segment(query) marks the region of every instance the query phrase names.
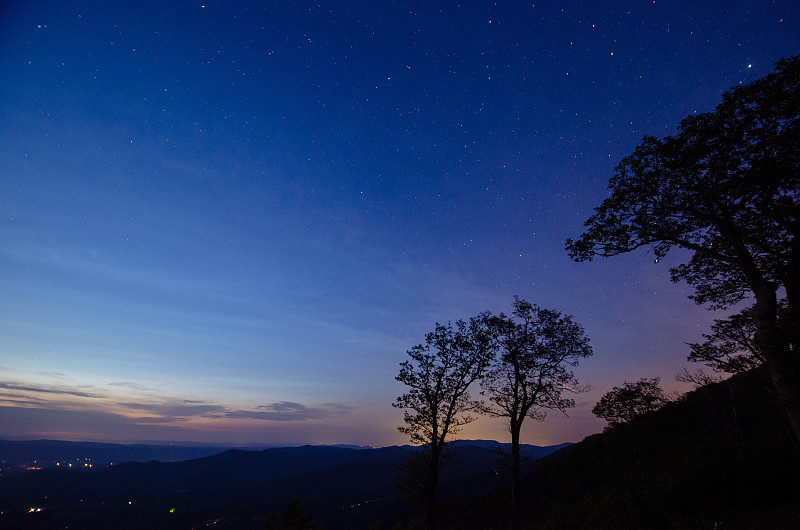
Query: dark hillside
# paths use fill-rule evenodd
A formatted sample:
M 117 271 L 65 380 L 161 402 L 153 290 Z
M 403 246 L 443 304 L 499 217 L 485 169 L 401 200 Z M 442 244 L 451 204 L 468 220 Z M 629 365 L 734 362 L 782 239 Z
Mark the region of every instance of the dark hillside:
M 523 527 L 550 529 L 695 529 L 800 528 L 800 494 L 798 488 L 800 473 L 800 449 L 791 437 L 788 424 L 769 389 L 766 370 L 758 369 L 697 390 L 632 424 L 618 426 L 588 438 L 543 460 L 525 479 L 523 493 L 527 501 L 523 509 Z M 448 522 L 450 528 L 504 528 L 507 492 L 501 491 L 465 505 Z

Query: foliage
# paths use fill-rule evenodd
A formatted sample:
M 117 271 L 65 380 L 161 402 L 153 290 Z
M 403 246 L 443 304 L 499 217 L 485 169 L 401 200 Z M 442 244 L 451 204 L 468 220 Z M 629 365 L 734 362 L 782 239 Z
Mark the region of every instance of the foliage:
M 515 297 L 513 314 L 509 317 L 502 313 L 496 316 L 485 314 L 488 329 L 499 355 L 481 383 L 483 394 L 489 396 L 489 402 L 481 409 L 487 414 L 508 419 L 511 436 L 511 462 L 512 478 L 511 501 L 511 528 L 517 528 L 519 523 L 520 456 L 519 451 L 521 426 L 526 417 L 543 421 L 546 408 L 563 412 L 574 405 L 574 399 L 562 396 L 567 390 L 577 392 L 577 380 L 569 368 L 577 365 L 579 360 L 593 354 L 581 327 L 570 318 L 554 310 L 543 309 Z
M 679 134 L 661 139 L 646 136 L 633 154 L 623 159 L 609 183 L 612 195 L 603 202 L 586 224 L 588 230 L 576 241 L 568 240 L 567 246 L 574 260 L 591 260 L 594 255 L 611 256 L 628 252 L 640 247 L 650 247 L 657 258 L 665 256 L 672 247 L 679 246 L 695 251 L 690 261 L 673 269 L 673 279 L 684 280 L 697 288 L 696 300 L 724 307 L 742 300 L 750 293 L 754 274 L 774 286 L 788 283 L 793 270 L 800 176 L 797 171 L 800 154 L 798 143 L 800 60 L 794 58 L 778 62 L 777 72 L 755 82 L 723 94 L 723 101 L 714 112 L 687 117 L 680 125 Z
M 451 324 L 444 325 L 436 324 L 435 330 L 427 334 L 425 344 L 416 346 L 407 352 L 410 359 L 401 363 L 401 369 L 396 379 L 409 387 L 409 391 L 397 398 L 393 406 L 404 409 L 404 425 L 397 428 L 409 436 L 412 442 L 419 444 L 431 444 L 443 446 L 447 436 L 455 433 L 464 425 L 475 419 L 469 413 L 477 408 L 478 402 L 470 400 L 468 389 L 471 384 L 482 376 L 491 358 L 488 338 L 481 328 L 477 319 L 473 319 L 468 326 L 464 321 L 457 321 L 455 330 Z
M 304 510 L 299 499 L 292 499 L 286 506 L 280 519 L 275 513 L 270 514 L 264 521 L 264 528 L 267 530 L 314 530 L 315 526 L 311 523 L 312 519 L 312 515 Z
M 554 310 L 543 309 L 515 297 L 514 311 L 510 317 L 503 314 L 488 317 L 490 333 L 499 351 L 499 357 L 482 381 L 483 393 L 489 396 L 489 404 L 482 409 L 487 414 L 506 418 L 521 424 L 525 417 L 543 421 L 546 408 L 563 412 L 574 405 L 574 399 L 563 397 L 564 392 L 578 387 L 578 382 L 569 368 L 577 365 L 580 359 L 593 354 L 581 326 L 574 322 L 570 316 L 565 316 Z
M 693 362 L 703 362 L 717 372 L 740 373 L 756 367 L 765 361 L 763 354 L 755 341 L 756 328 L 752 315 L 752 308 L 747 308 L 742 311 L 725 319 L 717 319 L 711 327 L 712 334 L 702 334 L 706 340 L 703 344 L 690 343 L 691 353 L 688 359 Z
M 721 382 L 725 379 L 720 376 L 712 376 L 701 369 L 691 372 L 685 367 L 682 371 L 675 376 L 675 380 L 681 382 L 692 384 L 696 388 L 698 388 L 713 383 Z
M 643 378 L 636 382 L 624 382 L 622 387 L 613 387 L 611 391 L 604 394 L 592 410 L 593 414 L 608 421 L 612 425 L 631 422 L 643 415 L 657 410 L 668 401 L 659 385 L 661 379 L 657 377 L 651 379 Z
M 749 84 L 728 90 L 713 112 L 690 116 L 682 121 L 676 135 L 663 138 L 645 137 L 635 151 L 621 161 L 609 183 L 610 194 L 585 223 L 586 231 L 579 239 L 566 241 L 571 258 L 580 261 L 626 253 L 642 247 L 651 249 L 657 261 L 676 246 L 691 251 L 690 260 L 670 269 L 673 281 L 685 281 L 696 289 L 691 298 L 712 308 L 726 308 L 751 297 L 755 300 L 751 312 L 755 328 L 754 342 L 770 369 L 773 385 L 793 426 L 796 437 L 800 438 L 800 244 L 797 238 L 800 226 L 800 57 L 779 60 L 775 72 Z
M 434 331 L 427 334 L 425 344 L 416 346 L 408 351 L 409 360 L 403 361 L 397 380 L 405 384 L 410 390 L 397 398 L 393 406 L 404 409 L 404 425 L 397 428 L 409 436 L 412 442 L 424 446 L 409 464 L 408 471 L 414 473 L 407 478 L 413 482 L 415 476 L 421 481 L 421 500 L 425 510 L 426 526 L 431 529 L 435 526 L 434 503 L 440 464 L 440 456 L 445 449 L 447 438 L 475 418 L 469 414 L 480 406 L 480 402 L 471 400 L 468 390 L 471 384 L 481 377 L 494 356 L 482 318 L 473 318 L 468 324 L 460 320 L 454 326 L 436 324 Z M 424 473 L 420 473 L 420 459 L 426 460 Z M 403 486 L 410 491 L 415 489 L 407 483 Z

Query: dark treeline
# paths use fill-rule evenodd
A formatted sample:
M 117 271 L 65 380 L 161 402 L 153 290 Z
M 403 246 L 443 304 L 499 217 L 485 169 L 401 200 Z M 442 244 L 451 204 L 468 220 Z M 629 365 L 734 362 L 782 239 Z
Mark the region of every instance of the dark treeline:
M 800 456 L 791 427 L 772 390 L 767 368 L 761 367 L 737 375 L 726 381 L 710 383 L 628 423 L 615 424 L 602 433 L 594 435 L 545 459 L 522 480 L 521 528 L 556 530 L 643 529 L 710 529 L 795 528 L 800 520 L 800 505 L 797 501 L 796 479 L 800 474 Z M 502 489 L 488 495 L 447 506 L 441 527 L 448 529 L 504 529 L 509 527 L 506 512 L 508 489 Z M 633 450 L 641 446 L 641 459 L 633 457 Z

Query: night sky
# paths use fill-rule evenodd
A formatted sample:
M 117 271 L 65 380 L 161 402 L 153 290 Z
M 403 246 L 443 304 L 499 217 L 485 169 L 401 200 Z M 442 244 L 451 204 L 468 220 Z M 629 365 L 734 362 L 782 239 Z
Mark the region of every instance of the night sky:
M 585 329 L 596 352 L 575 373 L 595 390 L 580 396 L 568 419 L 553 412 L 543 424 L 529 419 L 521 441 L 541 445 L 577 441 L 605 425 L 589 411 L 602 394 L 625 380 L 659 376 L 666 390 L 688 390 L 672 378 L 687 365 L 688 342 L 699 340 L 716 315 L 686 299 L 689 287 L 670 284 L 668 270 L 682 255 L 655 262 L 645 251 L 590 263 L 572 263 L 563 247 L 604 198 L 613 167 L 647 135 L 670 135 L 685 115 L 712 110 L 725 90 L 769 74 L 778 59 L 800 53 L 800 4 L 796 0 L 731 2 L 385 2 L 381 1 L 247 2 L 230 1 L 48 2 L 4 1 L 0 16 L 0 437 L 110 441 L 193 441 L 237 444 L 312 443 L 396 444 L 408 441 L 397 429 L 403 414 L 390 405 L 405 388 L 394 379 L 407 351 L 438 323 L 512 309 L 513 296 L 572 315 Z M 482 419 L 460 436 L 508 440 L 503 420 Z

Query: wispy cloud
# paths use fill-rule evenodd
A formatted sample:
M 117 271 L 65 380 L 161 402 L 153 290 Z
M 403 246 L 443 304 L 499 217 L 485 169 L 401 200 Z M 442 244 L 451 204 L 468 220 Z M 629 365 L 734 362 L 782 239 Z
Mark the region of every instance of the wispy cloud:
M 223 406 L 191 400 L 175 400 L 163 402 L 132 402 L 116 403 L 116 406 L 170 419 L 194 417 L 207 417 L 213 413 L 227 413 L 229 409 Z
M 222 419 L 243 419 L 286 422 L 293 421 L 303 421 L 327 418 L 334 414 L 341 414 L 349 412 L 353 407 L 341 404 L 326 403 L 318 407 L 313 407 L 294 402 L 284 401 L 259 406 L 254 409 L 234 409 L 224 406 L 196 400 L 173 400 L 164 402 L 130 402 L 116 403 L 117 406 L 147 415 L 138 421 L 153 423 L 177 421 L 183 421 L 193 418 Z
M 37 386 L 24 385 L 10 382 L 0 382 L 0 389 L 45 394 L 65 395 L 86 398 L 103 398 L 106 396 L 96 393 L 83 391 L 66 387 L 59 387 Z
M 338 422 L 337 417 L 348 414 L 354 407 L 339 403 L 307 404 L 286 400 L 248 407 L 199 399 L 194 396 L 169 396 L 134 382 L 118 381 L 99 387 L 92 385 L 44 384 L 31 381 L 0 380 L 0 436 L 42 436 L 41 426 L 53 424 L 55 430 L 75 438 L 85 438 L 84 434 L 99 429 L 117 439 L 160 439 L 166 437 L 174 439 L 220 436 L 233 432 L 250 433 L 254 436 L 274 435 L 284 429 L 304 429 L 301 424 L 310 426 L 319 421 Z
M 67 375 L 61 372 L 49 371 L 51 372 L 39 372 L 40 375 L 57 379 L 68 379 Z
M 320 405 L 334 413 L 345 414 L 350 412 L 356 408 L 352 406 L 344 404 L 336 403 L 324 403 Z
M 269 420 L 270 421 L 301 421 L 327 418 L 331 413 L 330 409 L 309 407 L 293 402 L 283 401 L 267 405 L 258 406 L 256 410 L 239 410 L 226 413 L 225 417 L 229 418 Z
M 178 426 L 182 422 L 187 422 L 191 419 L 187 417 L 152 416 L 141 417 L 129 418 L 129 421 L 137 425 L 165 425 Z
M 138 383 L 126 381 L 118 381 L 114 382 L 108 383 L 109 386 L 116 387 L 121 387 L 139 391 L 148 391 L 153 390 L 152 388 Z
M 0 397 L 0 403 L 4 403 L 13 406 L 38 406 L 43 405 L 43 401 L 37 401 L 23 398 L 25 396 L 13 395 L 7 395 Z

